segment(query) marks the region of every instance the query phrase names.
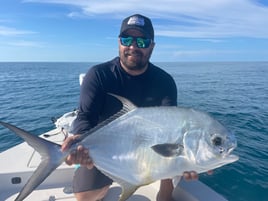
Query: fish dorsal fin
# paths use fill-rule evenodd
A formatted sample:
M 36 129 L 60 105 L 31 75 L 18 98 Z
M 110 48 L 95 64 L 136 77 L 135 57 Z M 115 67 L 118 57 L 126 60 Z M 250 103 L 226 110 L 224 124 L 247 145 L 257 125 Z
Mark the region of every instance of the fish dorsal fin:
M 163 143 L 165 144 L 158 144 L 151 147 L 154 151 L 162 156 L 167 157 L 174 157 L 178 156 L 182 154 L 184 148 L 183 145 L 177 144 L 167 143 Z
M 119 113 L 122 112 L 126 113 L 133 110 L 137 108 L 137 106 L 129 100 L 121 96 L 115 94 L 109 93 L 107 94 L 110 95 L 116 98 L 121 102 L 123 106 L 122 108 L 119 112 Z
M 83 139 L 97 130 L 108 124 L 116 119 L 121 116 L 131 111 L 136 109 L 137 107 L 137 106 L 127 99 L 121 96 L 110 93 L 107 94 L 111 96 L 112 96 L 119 100 L 121 102 L 122 106 L 122 108 L 116 113 L 100 123 L 91 129 L 87 132 L 82 135 L 81 136 L 78 140 L 79 141 Z

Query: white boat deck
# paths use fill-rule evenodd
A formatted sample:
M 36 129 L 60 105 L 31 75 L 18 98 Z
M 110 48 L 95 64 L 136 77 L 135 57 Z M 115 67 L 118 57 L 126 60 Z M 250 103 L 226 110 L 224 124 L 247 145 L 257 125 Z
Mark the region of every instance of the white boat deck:
M 27 143 L 23 143 L 1 153 L 0 154 L 0 201 L 13 201 L 16 197 L 31 175 L 36 168 L 40 161 L 40 157 Z M 74 167 L 67 166 L 66 164 L 63 164 L 58 168 L 34 191 L 24 201 L 75 201 L 71 186 L 73 173 L 75 171 Z M 173 196 L 176 201 L 227 201 L 227 200 L 207 186 L 199 181 L 186 182 L 182 180 L 177 186 L 174 191 Z M 159 186 L 159 182 L 152 183 L 153 184 L 139 188 L 127 201 L 155 201 Z M 104 201 L 117 201 L 121 191 L 121 188 L 115 182 L 111 187 Z M 45 134 L 55 134 L 60 133 L 49 138 L 51 140 L 60 144 L 64 139 L 64 135 L 61 134 L 59 129 L 55 129 Z

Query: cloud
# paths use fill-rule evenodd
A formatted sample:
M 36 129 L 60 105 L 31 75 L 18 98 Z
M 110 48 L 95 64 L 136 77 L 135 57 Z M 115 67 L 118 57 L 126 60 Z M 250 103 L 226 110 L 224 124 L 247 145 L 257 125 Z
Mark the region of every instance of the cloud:
M 179 50 L 171 52 L 171 60 L 183 60 L 188 61 L 193 59 L 201 61 L 203 60 L 207 60 L 208 57 L 213 58 L 216 60 L 221 60 L 224 58 L 231 58 L 234 56 L 235 58 L 240 55 L 240 56 L 243 55 L 243 51 L 235 50 L 224 50 L 206 49 L 195 49 L 193 50 Z
M 214 43 L 222 43 L 226 41 L 219 39 L 215 39 L 209 38 L 211 39 L 204 38 L 202 39 L 195 39 L 195 41 L 200 41 Z
M 24 30 L 19 30 L 17 29 L 4 26 L 0 26 L 0 36 L 15 36 L 22 35 L 31 34 L 35 34 L 36 32 Z
M 35 41 L 19 40 L 18 41 L 14 41 L 6 42 L 5 44 L 9 46 L 22 47 L 31 47 L 40 48 L 44 47 L 44 43 L 37 42 Z
M 205 1 L 191 0 L 156 0 L 152 1 L 136 0 L 131 1 L 113 0 L 108 1 L 100 0 L 96 1 L 80 0 L 24 0 L 24 2 L 47 3 L 61 4 L 74 6 L 79 8 L 81 13 L 77 12 L 77 11 L 69 13 L 69 17 L 80 17 L 84 15 L 97 18 L 101 16 L 112 18 L 122 18 L 133 13 L 138 12 L 150 16 L 154 22 L 157 35 L 172 37 L 203 38 L 212 38 L 241 37 L 268 38 L 268 8 L 254 0 L 209 0 Z M 165 22 L 164 26 L 157 23 L 158 21 Z

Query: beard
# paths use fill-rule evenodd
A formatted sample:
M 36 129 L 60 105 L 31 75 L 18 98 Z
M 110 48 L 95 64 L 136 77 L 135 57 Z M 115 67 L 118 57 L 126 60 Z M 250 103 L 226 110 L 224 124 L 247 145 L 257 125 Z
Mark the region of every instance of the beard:
M 119 51 L 120 58 L 121 62 L 124 66 L 126 68 L 129 70 L 133 71 L 137 70 L 141 70 L 147 67 L 149 61 L 150 55 L 148 56 L 144 55 L 143 52 L 142 52 L 138 50 L 127 50 L 123 51 Z

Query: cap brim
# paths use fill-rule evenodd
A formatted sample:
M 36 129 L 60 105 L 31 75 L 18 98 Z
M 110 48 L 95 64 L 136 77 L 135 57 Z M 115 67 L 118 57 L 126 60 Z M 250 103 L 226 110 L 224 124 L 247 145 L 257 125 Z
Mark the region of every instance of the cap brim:
M 144 30 L 144 29 L 137 27 L 138 26 L 132 27 L 130 26 L 126 28 L 120 33 L 119 37 L 126 35 L 126 32 L 129 30 L 134 29 L 132 30 L 137 30 L 143 34 L 146 38 L 150 38 L 150 34 L 146 33 Z

